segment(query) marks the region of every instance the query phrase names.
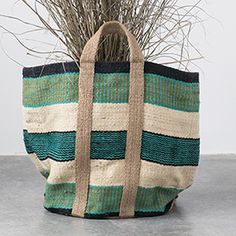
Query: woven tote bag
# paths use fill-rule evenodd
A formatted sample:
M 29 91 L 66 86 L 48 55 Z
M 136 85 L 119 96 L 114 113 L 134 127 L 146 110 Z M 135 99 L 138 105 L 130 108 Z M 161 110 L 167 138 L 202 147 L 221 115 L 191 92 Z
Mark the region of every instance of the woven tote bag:
M 134 36 L 119 22 L 114 21 L 105 23 L 87 43 L 83 51 L 79 65 L 75 62 L 51 64 L 37 67 L 23 69 L 23 90 L 24 140 L 27 152 L 41 173 L 46 179 L 46 187 L 44 195 L 44 207 L 49 211 L 62 214 L 90 218 L 95 218 L 153 216 L 161 215 L 169 211 L 178 195 L 192 184 L 199 160 L 199 74 L 186 72 L 150 62 L 144 62 L 144 57 Z M 130 52 L 130 62 L 95 62 L 96 55 L 101 37 L 113 33 L 125 35 L 128 41 Z

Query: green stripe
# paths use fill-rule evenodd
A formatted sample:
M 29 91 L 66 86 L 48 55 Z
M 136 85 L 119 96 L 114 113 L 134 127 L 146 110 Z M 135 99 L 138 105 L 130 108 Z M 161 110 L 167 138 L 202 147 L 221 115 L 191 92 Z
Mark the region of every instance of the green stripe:
M 135 211 L 142 212 L 164 212 L 167 204 L 177 197 L 178 194 L 184 190 L 172 188 L 165 188 L 159 187 L 149 188 L 139 187 L 138 189 L 136 201 L 135 206 Z
M 119 212 L 120 204 L 122 195 L 122 191 L 123 187 L 121 186 L 105 186 L 107 187 L 101 186 L 91 186 L 89 187 L 88 200 L 86 212 L 88 214 L 102 214 L 110 212 L 115 213 L 115 212 Z
M 44 197 L 44 207 L 49 208 L 54 208 L 71 209 L 74 207 L 73 206 L 75 199 L 76 187 L 75 183 L 70 183 L 52 184 L 46 183 L 46 187 Z
M 37 78 L 23 78 L 23 105 L 26 107 L 38 107 L 59 104 L 78 102 L 78 73 L 66 73 L 64 74 L 50 75 Z M 192 112 L 197 112 L 199 108 L 199 83 L 189 83 L 178 81 L 165 77 L 152 74 L 145 74 L 145 103 L 162 106 L 174 109 Z M 104 74 L 96 73 L 94 80 L 94 103 L 127 103 L 129 95 L 129 73 L 120 73 Z
M 166 165 L 173 165 L 177 166 L 186 165 L 198 165 L 199 157 L 199 139 L 185 139 L 165 136 L 147 132 L 143 132 L 142 142 L 141 159 Z M 36 153 L 39 159 L 42 160 L 49 158 L 59 161 L 65 161 L 74 160 L 75 156 L 75 142 L 76 132 L 63 132 L 41 133 L 29 133 L 24 130 L 24 135 L 25 145 L 28 153 Z M 93 131 L 91 139 L 91 159 L 108 159 L 112 160 L 117 159 L 124 159 L 126 146 L 126 131 L 110 131 L 103 132 Z
M 90 186 L 89 187 L 87 207 L 86 208 L 86 214 L 91 214 L 118 213 L 119 211 L 121 200 L 123 188 L 122 186 Z M 135 211 L 140 212 L 164 212 L 166 206 L 171 200 L 175 199 L 178 194 L 184 190 L 181 189 L 157 187 L 151 188 L 138 187 L 137 196 L 135 204 Z M 76 190 L 76 183 L 71 183 L 51 184 L 47 183 L 46 185 L 44 206 L 47 208 L 72 209 L 75 200 Z

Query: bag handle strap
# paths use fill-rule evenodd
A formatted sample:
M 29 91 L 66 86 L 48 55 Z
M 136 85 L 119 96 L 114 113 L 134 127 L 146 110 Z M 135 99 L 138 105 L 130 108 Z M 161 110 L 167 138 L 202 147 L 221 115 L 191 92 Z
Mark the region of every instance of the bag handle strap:
M 81 56 L 80 63 L 87 63 L 85 62 L 95 63 L 95 60 L 101 37 L 110 34 L 118 33 L 120 35 L 125 35 L 127 38 L 130 50 L 130 62 L 143 62 L 144 60 L 142 52 L 138 43 L 135 38 L 128 30 L 124 25 L 116 21 L 111 21 L 102 25 L 100 28 L 94 35 L 87 43 L 85 46 Z
M 129 44 L 130 52 L 130 77 L 129 100 L 129 117 L 126 144 L 125 164 L 124 175 L 124 182 L 122 197 L 120 207 L 120 217 L 130 217 L 134 216 L 134 210 L 135 202 L 139 181 L 141 162 L 140 153 L 141 155 L 141 145 L 143 124 L 144 100 L 144 58 L 140 48 L 135 38 L 124 25 L 116 21 L 112 21 L 104 24 L 87 43 L 82 53 L 80 63 L 79 90 L 78 121 L 76 143 L 76 162 L 75 166 L 76 182 L 76 197 L 72 212 L 72 215 L 84 217 L 88 196 L 88 189 L 90 178 L 90 151 L 92 124 L 93 98 L 93 85 L 96 55 L 101 37 L 107 34 L 116 33 L 126 35 Z

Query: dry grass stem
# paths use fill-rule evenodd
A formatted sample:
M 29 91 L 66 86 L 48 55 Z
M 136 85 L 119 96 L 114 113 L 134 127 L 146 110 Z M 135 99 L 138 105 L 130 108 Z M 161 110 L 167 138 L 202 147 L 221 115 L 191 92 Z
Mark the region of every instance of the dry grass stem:
M 86 43 L 104 22 L 115 20 L 125 24 L 130 31 L 135 35 L 145 55 L 145 60 L 160 62 L 164 64 L 177 64 L 179 68 L 186 69 L 192 61 L 202 58 L 201 54 L 190 41 L 190 37 L 193 26 L 201 23 L 201 0 L 188 5 L 182 4 L 182 0 L 85 0 L 19 0 L 32 11 L 41 23 L 40 25 L 30 23 L 16 17 L 0 15 L 0 17 L 9 17 L 9 19 L 19 21 L 23 24 L 31 25 L 32 29 L 21 34 L 15 34 L 6 29 L 10 33 L 28 50 L 30 55 L 37 56 L 47 52 L 40 52 L 29 47 L 19 39 L 20 36 L 31 33 L 35 31 L 46 30 L 50 32 L 57 40 L 63 46 L 61 50 L 50 51 L 48 54 L 56 53 L 54 54 L 62 53 L 76 61 L 79 61 L 83 49 Z M 108 35 L 102 41 L 97 56 L 97 60 L 106 61 L 125 61 L 129 59 L 129 48 L 125 39 L 116 35 Z M 191 57 L 191 52 L 194 52 L 195 56 Z

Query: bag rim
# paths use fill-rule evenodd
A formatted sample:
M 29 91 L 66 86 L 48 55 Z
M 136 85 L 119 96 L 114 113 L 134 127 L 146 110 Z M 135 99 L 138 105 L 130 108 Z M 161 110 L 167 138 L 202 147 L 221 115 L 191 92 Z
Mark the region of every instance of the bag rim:
M 50 75 L 68 73 L 78 73 L 79 69 L 78 67 L 79 63 L 74 61 L 69 61 L 71 62 L 66 62 L 54 63 L 43 65 L 31 67 L 23 67 L 23 77 L 26 78 L 30 77 L 31 78 L 35 78 Z M 145 61 L 144 68 L 144 73 L 156 74 L 162 76 L 181 81 L 189 83 L 199 83 L 199 72 L 190 72 L 177 69 L 167 66 L 153 62 Z M 95 73 L 129 73 L 130 69 L 130 61 L 119 61 L 115 62 L 95 62 Z

